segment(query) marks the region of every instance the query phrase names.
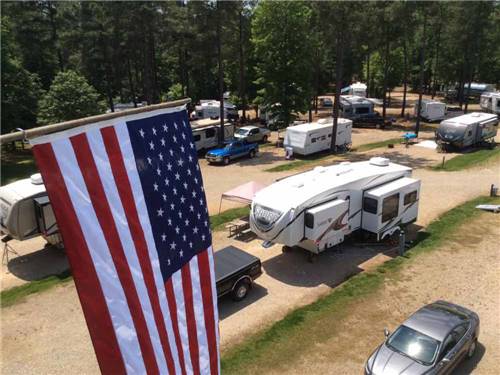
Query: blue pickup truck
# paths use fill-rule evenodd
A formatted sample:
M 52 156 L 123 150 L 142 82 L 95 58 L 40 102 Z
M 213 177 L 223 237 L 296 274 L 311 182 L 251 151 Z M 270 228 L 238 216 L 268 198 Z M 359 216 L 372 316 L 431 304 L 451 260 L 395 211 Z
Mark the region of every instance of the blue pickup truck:
M 242 157 L 247 156 L 251 158 L 255 157 L 258 151 L 258 143 L 249 143 L 245 141 L 241 141 L 233 140 L 234 141 L 227 142 L 223 148 L 214 149 L 206 153 L 206 158 L 209 164 L 214 163 L 222 163 L 226 165 L 232 160 Z

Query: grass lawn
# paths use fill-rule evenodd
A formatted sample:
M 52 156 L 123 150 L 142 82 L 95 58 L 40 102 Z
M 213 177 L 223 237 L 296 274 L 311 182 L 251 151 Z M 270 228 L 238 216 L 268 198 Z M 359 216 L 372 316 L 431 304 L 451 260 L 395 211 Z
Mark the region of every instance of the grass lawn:
M 371 271 L 364 272 L 352 277 L 324 297 L 311 304 L 295 310 L 269 328 L 249 338 L 242 343 L 225 351 L 222 357 L 222 371 L 227 374 L 262 373 L 268 373 L 284 364 L 292 357 L 300 355 L 304 347 L 318 345 L 336 334 L 335 329 L 336 325 L 347 313 L 349 304 L 370 294 L 381 287 L 386 277 L 393 276 L 405 265 L 427 252 L 437 249 L 459 226 L 483 212 L 475 208 L 476 204 L 487 203 L 500 204 L 500 198 L 487 198 L 483 197 L 468 202 L 449 211 L 430 224 L 420 236 L 415 246 L 402 257 L 398 257 L 391 260 Z
M 456 171 L 466 169 L 492 161 L 500 159 L 500 147 L 496 147 L 496 148 L 492 150 L 488 149 L 483 149 L 468 153 L 456 156 L 447 161 L 445 161 L 444 166 L 440 164 L 431 168 L 434 170 L 439 171 Z
M 360 146 L 353 149 L 351 150 L 354 151 L 359 152 L 363 152 L 379 148 L 387 147 L 390 144 L 397 144 L 401 142 L 401 138 L 392 138 L 394 139 L 390 139 L 383 141 L 371 143 L 360 145 Z
M 235 219 L 248 215 L 250 210 L 249 206 L 243 206 L 245 207 L 240 207 L 227 210 L 215 215 L 210 216 L 210 226 L 212 230 L 220 230 L 224 229 L 224 224 L 229 222 Z
M 20 179 L 27 178 L 33 174 L 38 172 L 38 169 L 33 158 L 33 156 L 30 150 L 21 150 L 23 151 L 8 152 L 2 152 L 1 159 L 1 186 L 5 185 Z

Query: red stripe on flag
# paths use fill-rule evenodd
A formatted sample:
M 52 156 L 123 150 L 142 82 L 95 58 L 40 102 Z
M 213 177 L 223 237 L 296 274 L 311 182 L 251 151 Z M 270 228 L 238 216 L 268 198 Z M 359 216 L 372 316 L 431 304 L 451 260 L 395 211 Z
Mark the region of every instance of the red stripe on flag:
M 166 293 L 174 332 L 175 340 L 178 351 L 179 358 L 181 366 L 182 374 L 186 375 L 186 369 L 183 349 L 179 331 L 177 310 L 177 306 L 174 292 L 173 287 L 172 278 L 169 278 L 165 284 Z
M 189 346 L 192 365 L 194 374 L 200 374 L 199 351 L 196 324 L 193 301 L 193 294 L 190 267 L 189 262 L 181 268 L 182 281 L 187 325 Z
M 201 282 L 201 290 L 202 294 L 206 333 L 207 337 L 210 360 L 210 364 L 211 374 L 218 374 L 218 355 L 216 333 L 218 322 L 215 321 L 214 308 L 214 297 L 212 294 L 212 289 L 210 281 L 213 277 L 210 272 L 209 257 L 208 259 L 210 248 L 198 255 L 198 264 L 200 279 L 207 282 Z
M 96 354 L 100 369 L 103 374 L 125 374 L 126 370 L 102 289 L 85 239 L 60 170 L 51 144 L 35 145 L 33 151 L 45 184 L 64 243 L 82 308 Z
M 169 342 L 164 318 L 160 306 L 158 292 L 154 279 L 153 272 L 146 242 L 134 201 L 134 197 L 124 162 L 116 133 L 113 126 L 101 129 L 101 132 L 115 181 L 125 213 L 130 231 L 132 236 L 148 293 L 164 353 L 166 358 L 169 371 L 171 374 L 175 373 L 175 367 Z
M 85 134 L 81 134 L 70 138 L 83 177 L 100 226 L 102 230 L 107 243 L 121 283 L 123 288 L 134 324 L 141 350 L 146 370 L 148 374 L 158 374 L 159 370 L 148 330 L 138 295 L 136 290 L 131 272 L 123 249 L 109 204 L 92 155 L 88 141 Z

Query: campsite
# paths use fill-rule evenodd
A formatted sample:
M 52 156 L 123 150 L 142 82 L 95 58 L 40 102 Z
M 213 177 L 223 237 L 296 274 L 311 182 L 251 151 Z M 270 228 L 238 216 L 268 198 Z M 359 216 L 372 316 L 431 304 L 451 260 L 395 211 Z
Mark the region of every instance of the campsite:
M 2 263 L 0 275 L 1 372 L 7 374 L 89 374 L 142 373 L 171 374 L 495 374 L 500 360 L 500 146 L 498 32 L 499 5 L 495 2 L 281 2 L 251 1 L 112 2 L 2 2 L 2 90 L 0 220 Z

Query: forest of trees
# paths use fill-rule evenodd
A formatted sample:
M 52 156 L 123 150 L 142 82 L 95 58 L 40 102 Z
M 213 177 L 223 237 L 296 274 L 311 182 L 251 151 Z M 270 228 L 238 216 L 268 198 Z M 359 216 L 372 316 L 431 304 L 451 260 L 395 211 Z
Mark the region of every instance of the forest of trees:
M 77 2 L 31 1 L 1 3 L 2 132 L 101 113 L 119 103 L 146 101 L 150 104 L 189 96 L 193 100 L 219 98 L 223 90 L 231 92 L 231 98 L 242 110 L 280 102 L 279 115 L 283 124 L 290 123 L 294 113 L 313 109 L 317 96 L 347 85 L 356 79 L 368 83 L 369 95 L 386 99 L 388 91 L 397 86 L 416 89 L 421 81 L 426 92 L 433 94 L 440 85 L 457 85 L 462 92 L 470 80 L 499 84 L 500 78 L 500 6 L 498 2 L 278 2 L 249 0 L 239 2 L 219 1 L 134 2 Z

